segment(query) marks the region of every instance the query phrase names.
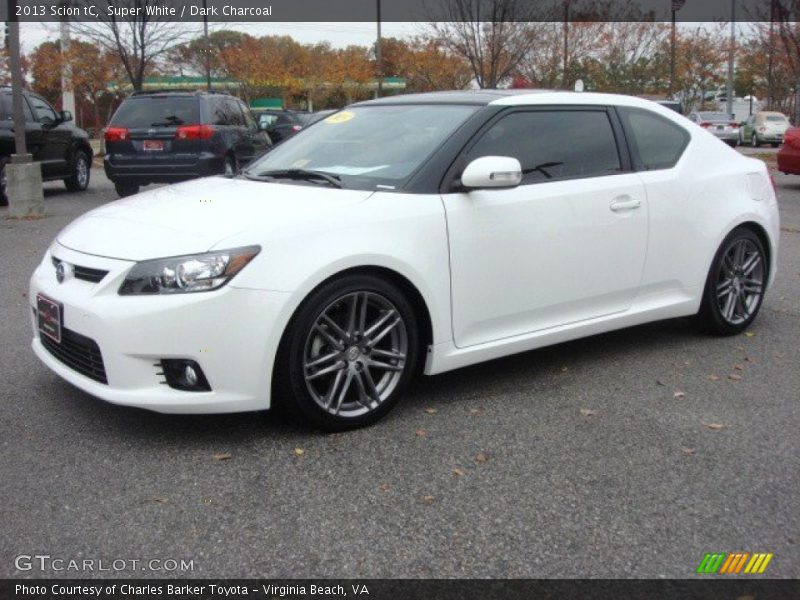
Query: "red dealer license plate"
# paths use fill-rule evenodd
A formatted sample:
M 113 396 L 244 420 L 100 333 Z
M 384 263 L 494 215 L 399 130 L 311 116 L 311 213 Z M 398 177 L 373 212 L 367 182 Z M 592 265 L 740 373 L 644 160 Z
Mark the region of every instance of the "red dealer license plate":
M 62 315 L 62 305 L 40 294 L 37 294 L 37 318 L 38 328 L 41 333 L 49 337 L 58 343 L 61 343 Z

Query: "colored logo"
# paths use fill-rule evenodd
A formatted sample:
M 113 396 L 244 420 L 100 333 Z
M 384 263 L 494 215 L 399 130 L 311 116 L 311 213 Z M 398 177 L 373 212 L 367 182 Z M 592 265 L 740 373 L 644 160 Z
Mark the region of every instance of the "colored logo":
M 695 573 L 702 574 L 763 574 L 773 557 L 773 553 L 754 553 L 740 552 L 738 553 L 706 553 Z

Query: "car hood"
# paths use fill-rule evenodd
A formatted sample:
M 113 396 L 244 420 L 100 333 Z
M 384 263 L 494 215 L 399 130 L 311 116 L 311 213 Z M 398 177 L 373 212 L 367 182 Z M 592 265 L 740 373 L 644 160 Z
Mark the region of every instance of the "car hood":
M 62 246 L 88 254 L 135 261 L 207 251 L 226 238 L 250 231 L 254 232 L 253 244 L 284 228 L 293 227 L 304 221 L 316 222 L 333 213 L 366 200 L 373 192 L 330 188 L 315 184 L 305 185 L 270 183 L 220 177 L 213 177 L 160 188 L 110 203 L 83 215 L 59 233 L 57 240 Z

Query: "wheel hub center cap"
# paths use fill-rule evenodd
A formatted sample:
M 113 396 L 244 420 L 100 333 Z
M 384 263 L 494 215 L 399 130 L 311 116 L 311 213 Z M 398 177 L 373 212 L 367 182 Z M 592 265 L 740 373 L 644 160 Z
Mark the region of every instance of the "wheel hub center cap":
M 345 354 L 346 358 L 350 361 L 356 361 L 360 357 L 361 353 L 360 349 L 356 346 L 352 346 L 347 350 Z

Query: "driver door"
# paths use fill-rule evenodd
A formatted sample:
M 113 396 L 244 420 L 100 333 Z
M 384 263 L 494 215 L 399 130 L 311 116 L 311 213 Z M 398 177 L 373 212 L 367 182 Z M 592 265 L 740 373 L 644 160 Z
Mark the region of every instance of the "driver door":
M 647 247 L 647 200 L 643 183 L 630 169 L 627 151 L 616 141 L 622 137 L 614 115 L 603 107 L 559 108 L 519 109 L 499 117 L 479 135 L 460 161 L 462 166 L 481 156 L 513 156 L 522 163 L 524 177 L 521 185 L 511 189 L 474 190 L 442 194 L 448 224 L 451 264 L 453 338 L 458 347 L 467 347 L 622 312 L 631 306 L 641 280 Z

